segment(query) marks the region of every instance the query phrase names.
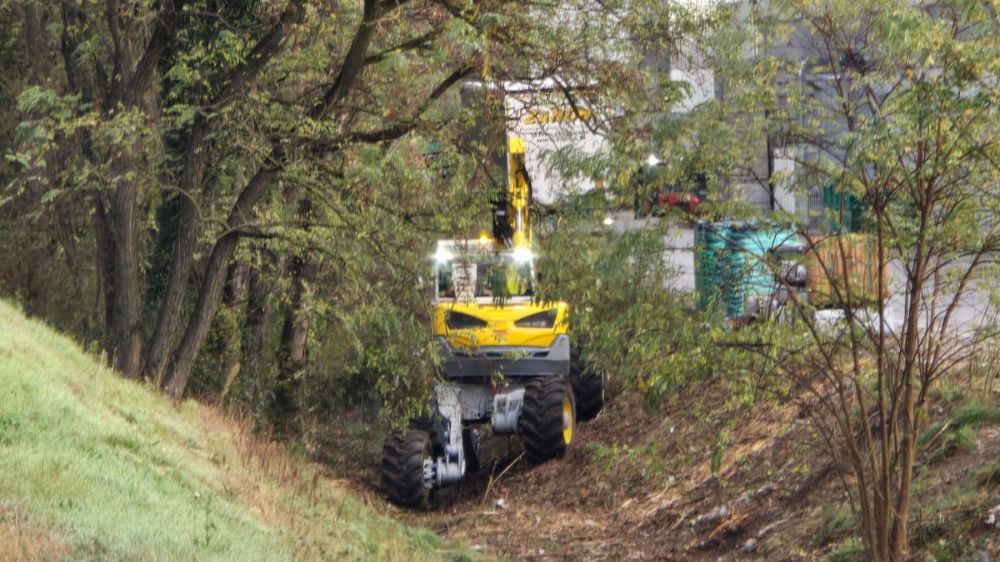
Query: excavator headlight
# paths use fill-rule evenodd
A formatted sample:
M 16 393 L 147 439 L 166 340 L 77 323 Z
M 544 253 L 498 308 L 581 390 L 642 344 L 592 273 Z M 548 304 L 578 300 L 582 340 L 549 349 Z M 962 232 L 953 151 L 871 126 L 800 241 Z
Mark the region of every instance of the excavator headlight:
M 515 322 L 515 327 L 526 328 L 550 329 L 554 326 L 558 310 L 552 309 L 525 317 Z
M 532 260 L 533 254 L 529 248 L 520 247 L 513 250 L 512 255 L 515 261 L 519 263 L 526 263 Z
M 453 259 L 453 255 L 451 252 L 444 248 L 439 247 L 435 253 L 434 256 L 435 261 L 442 264 L 450 261 Z
M 486 327 L 489 324 L 485 321 L 470 315 L 453 311 L 446 312 L 445 321 L 448 328 L 456 330 L 461 329 L 473 329 Z

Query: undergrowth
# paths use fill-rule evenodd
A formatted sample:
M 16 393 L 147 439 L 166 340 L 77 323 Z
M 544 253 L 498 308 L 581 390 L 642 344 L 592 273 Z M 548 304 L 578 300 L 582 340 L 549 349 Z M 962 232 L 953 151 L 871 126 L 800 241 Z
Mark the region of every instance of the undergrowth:
M 660 452 L 659 447 L 654 444 L 637 445 L 619 444 L 606 445 L 601 443 L 590 443 L 587 447 L 591 455 L 592 462 L 608 472 L 616 471 L 624 464 L 637 467 L 639 476 L 646 480 L 662 476 L 666 471 L 666 460 Z
M 951 455 L 958 451 L 966 451 L 974 449 L 977 443 L 976 429 L 984 425 L 993 424 L 1000 422 L 1000 410 L 995 405 L 974 402 L 965 405 L 958 409 L 956 413 L 949 418 L 937 421 L 931 424 L 918 438 L 919 445 L 925 448 L 926 454 L 930 460 L 937 460 Z
M 833 510 L 824 526 L 816 532 L 813 538 L 813 545 L 816 547 L 821 547 L 827 544 L 835 537 L 855 528 L 858 522 L 857 516 L 849 505 L 843 504 Z

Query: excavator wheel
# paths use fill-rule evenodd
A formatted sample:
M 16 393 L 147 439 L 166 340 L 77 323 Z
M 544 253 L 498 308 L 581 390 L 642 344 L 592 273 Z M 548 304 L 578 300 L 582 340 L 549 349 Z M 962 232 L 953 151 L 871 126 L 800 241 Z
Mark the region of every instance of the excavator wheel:
M 477 473 L 481 470 L 480 441 L 479 431 L 474 428 L 464 428 L 462 434 L 464 451 L 466 463 L 466 470 L 467 474 L 473 474 Z
M 427 433 L 431 442 L 431 451 L 435 457 L 442 456 L 444 452 L 446 437 L 445 439 L 444 420 L 439 416 L 422 416 L 413 418 L 409 421 L 408 428 L 412 430 L 421 430 Z
M 604 407 L 605 391 L 605 377 L 601 374 L 595 372 L 582 357 L 583 342 L 578 342 L 571 350 L 570 380 L 575 398 L 577 421 L 582 422 L 587 422 L 596 418 Z
M 529 461 L 537 463 L 554 458 L 562 457 L 572 442 L 575 428 L 576 414 L 573 393 L 570 385 L 564 378 L 554 377 L 532 381 L 526 385 L 520 421 L 519 434 Z
M 571 382 L 576 405 L 577 421 L 584 422 L 591 421 L 597 417 L 604 407 L 605 389 L 604 377 L 588 370 L 571 375 Z
M 383 485 L 391 501 L 402 507 L 418 509 L 426 509 L 430 506 L 431 489 L 424 479 L 424 462 L 433 459 L 431 438 L 425 430 L 411 429 L 405 432 L 395 430 L 384 442 L 381 470 Z

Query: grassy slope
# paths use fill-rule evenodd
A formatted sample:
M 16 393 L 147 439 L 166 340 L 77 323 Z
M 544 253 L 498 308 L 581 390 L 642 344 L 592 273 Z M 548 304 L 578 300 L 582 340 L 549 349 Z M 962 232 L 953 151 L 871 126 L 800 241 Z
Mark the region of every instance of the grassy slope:
M 9 305 L 0 301 L 0 559 L 72 559 L 191 560 L 385 559 L 406 560 L 439 559 L 448 555 L 439 539 L 428 530 L 410 529 L 370 512 L 311 467 L 252 437 L 239 424 L 193 401 L 175 405 L 141 385 L 124 381 L 86 356 L 74 342 L 25 317 Z

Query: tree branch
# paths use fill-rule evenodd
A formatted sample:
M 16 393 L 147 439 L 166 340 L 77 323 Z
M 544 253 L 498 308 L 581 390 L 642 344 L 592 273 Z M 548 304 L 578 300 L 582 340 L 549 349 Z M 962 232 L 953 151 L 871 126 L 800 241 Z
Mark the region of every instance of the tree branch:
M 127 106 L 134 106 L 152 78 L 155 69 L 165 51 L 167 45 L 175 34 L 180 13 L 188 0 L 169 0 L 156 18 L 155 28 L 152 36 L 136 67 L 123 91 L 116 101 L 121 101 Z M 116 0 L 108 0 L 109 6 L 116 3 Z M 117 68 L 118 73 L 122 72 L 122 68 Z M 117 27 L 117 19 L 115 18 L 115 24 Z
M 223 80 L 223 87 L 208 106 L 209 110 L 216 110 L 226 105 L 243 89 L 245 84 L 251 80 L 267 65 L 270 60 L 282 50 L 282 42 L 289 32 L 292 25 L 301 21 L 304 14 L 304 0 L 291 0 L 278 20 L 254 46 L 250 53 L 243 62 L 232 70 Z
M 306 144 L 315 152 L 323 152 L 332 151 L 353 143 L 384 143 L 397 140 L 413 130 L 420 124 L 419 117 L 427 111 L 431 105 L 456 83 L 471 72 L 474 67 L 470 64 L 464 64 L 451 73 L 436 86 L 428 95 L 416 111 L 412 119 L 398 122 L 382 129 L 363 131 L 357 131 L 331 139 L 323 139 L 298 137 L 296 141 Z
M 374 64 L 386 59 L 391 53 L 417 49 L 426 46 L 436 38 L 441 35 L 445 28 L 442 26 L 435 26 L 431 31 L 394 46 L 381 51 L 365 58 L 364 64 L 369 65 Z

